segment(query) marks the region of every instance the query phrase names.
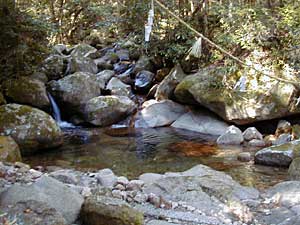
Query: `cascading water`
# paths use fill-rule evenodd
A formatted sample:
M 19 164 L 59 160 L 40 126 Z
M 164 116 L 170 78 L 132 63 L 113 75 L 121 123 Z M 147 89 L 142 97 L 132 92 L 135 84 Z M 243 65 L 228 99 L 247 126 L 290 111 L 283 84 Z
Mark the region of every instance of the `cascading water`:
M 61 116 L 60 110 L 54 99 L 49 92 L 48 95 L 53 111 L 53 116 L 57 123 L 61 128 L 74 128 L 76 127 L 72 124 L 68 122 L 64 121 L 62 121 Z

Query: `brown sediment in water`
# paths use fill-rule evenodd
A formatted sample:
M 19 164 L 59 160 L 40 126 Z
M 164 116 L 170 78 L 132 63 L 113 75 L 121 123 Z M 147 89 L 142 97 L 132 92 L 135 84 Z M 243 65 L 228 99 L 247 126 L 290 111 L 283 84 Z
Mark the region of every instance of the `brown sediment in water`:
M 127 128 L 108 128 L 104 130 L 104 133 L 110 136 L 115 137 L 136 137 L 142 134 L 140 134 L 140 133 L 135 130 L 137 129 L 131 128 L 125 127 Z
M 182 153 L 184 156 L 195 157 L 216 155 L 218 152 L 218 151 L 217 147 L 211 144 L 205 143 L 198 143 L 190 141 L 182 141 L 184 142 L 179 142 L 171 144 L 168 146 L 168 150 L 175 152 Z

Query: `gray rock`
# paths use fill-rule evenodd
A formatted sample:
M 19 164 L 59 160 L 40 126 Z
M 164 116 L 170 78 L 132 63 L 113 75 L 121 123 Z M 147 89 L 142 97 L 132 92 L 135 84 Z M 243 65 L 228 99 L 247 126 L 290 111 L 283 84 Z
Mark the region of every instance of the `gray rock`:
M 102 57 L 102 58 L 95 59 L 94 62 L 97 66 L 99 68 L 97 69 L 104 70 L 111 70 L 113 69 L 113 65 L 112 65 L 108 62 L 107 62 L 105 58 Z
M 106 87 L 106 89 L 111 91 L 111 95 L 125 96 L 130 97 L 132 94 L 131 90 L 131 86 L 124 83 L 122 81 L 115 77 L 111 78 Z
M 140 71 L 136 76 L 134 86 L 135 86 L 135 90 L 142 92 L 146 92 L 151 88 L 152 82 L 154 78 L 154 73 L 148 71 L 142 70 L 144 71 Z
M 67 64 L 67 59 L 64 57 L 60 55 L 50 55 L 49 57 L 45 59 L 42 70 L 47 76 L 49 81 L 50 80 L 56 80 L 62 78 L 64 75 L 65 61 Z
M 47 148 L 57 147 L 61 145 L 63 136 L 61 130 L 57 124 L 51 116 L 44 112 L 38 109 L 23 105 L 13 104 L 8 104 L 0 106 L 0 135 L 10 136 L 16 141 L 20 148 L 22 154 L 31 154 L 37 151 L 42 151 Z
M 246 141 L 250 141 L 254 139 L 261 140 L 263 140 L 263 136 L 262 135 L 255 127 L 251 127 L 247 128 L 243 133 L 243 136 Z
M 126 203 L 121 200 L 103 196 L 92 196 L 87 198 L 84 203 L 81 212 L 81 218 L 84 224 L 89 225 L 107 225 L 109 220 L 109 225 L 129 225 L 127 224 L 136 225 L 140 225 L 144 224 L 144 217 L 142 213 L 132 208 Z
M 134 75 L 135 74 L 139 73 L 139 72 L 144 70 L 152 72 L 154 72 L 154 67 L 152 62 L 150 58 L 146 56 L 141 56 L 138 61 L 137 61 L 133 70 Z
M 257 147 L 265 147 L 266 145 L 265 141 L 263 140 L 252 139 L 252 140 L 248 142 L 249 147 L 250 146 Z
M 34 72 L 32 75 L 28 76 L 32 79 L 38 80 L 45 84 L 48 82 L 48 78 L 46 74 L 42 72 L 36 71 L 38 72 Z
M 97 52 L 97 49 L 87 44 L 82 43 L 77 45 L 72 48 L 71 56 L 74 57 L 88 57 L 89 54 Z
M 129 55 L 129 51 L 126 49 L 121 49 L 116 51 L 116 55 L 119 57 L 120 61 L 129 61 L 130 59 Z
M 126 189 L 128 191 L 140 191 L 142 188 L 144 184 L 144 181 L 140 180 L 132 180 L 127 184 Z
M 90 73 L 78 72 L 57 81 L 53 81 L 49 83 L 50 91 L 51 93 L 60 104 L 63 105 L 65 109 L 69 109 L 77 111 L 81 111 L 81 107 L 89 100 L 100 95 L 101 91 L 98 85 L 95 80 L 95 75 Z
M 243 162 L 247 162 L 251 161 L 251 154 L 248 152 L 242 152 L 238 154 L 237 158 L 238 160 Z
M 53 54 L 64 55 L 68 53 L 68 50 L 66 45 L 62 44 L 57 44 L 53 46 L 52 50 Z
M 1 206 L 0 209 L 2 214 L 5 214 L 5 218 L 11 218 L 11 220 L 16 220 L 16 224 L 29 225 L 67 225 L 65 220 L 60 213 L 59 214 L 56 210 L 45 203 L 33 200 L 26 201 L 21 201 L 9 206 Z M 3 218 L 1 215 L 0 222 Z M 4 221 L 3 224 L 7 224 Z
M 296 205 L 300 205 L 300 191 L 299 193 L 300 187 L 300 181 L 287 181 L 278 184 L 274 186 L 267 190 L 263 197 L 267 199 L 270 199 L 274 201 L 278 204 L 285 207 L 289 208 L 294 206 Z
M 75 57 L 72 57 L 69 63 L 70 69 L 70 71 L 69 71 L 71 74 L 77 72 L 85 72 L 95 74 L 98 72 L 98 68 L 96 63 L 92 59 L 84 57 L 80 57 L 79 56 Z
M 275 166 L 279 166 L 288 167 L 294 158 L 299 157 L 299 148 L 300 144 L 299 141 L 294 141 L 285 144 L 269 147 L 263 149 L 259 151 L 255 154 L 255 163 L 264 165 Z
M 240 145 L 244 140 L 243 135 L 240 129 L 234 126 L 229 126 L 231 127 L 228 127 L 225 133 L 220 136 L 217 140 L 217 144 L 224 145 Z
M 128 179 L 126 177 L 122 176 L 117 178 L 117 183 L 122 185 L 125 186 L 129 183 Z
M 59 170 L 52 172 L 48 175 L 59 181 L 63 183 L 71 184 L 75 184 L 75 185 L 79 183 L 79 179 L 76 176 L 72 170 Z
M 139 194 L 138 192 L 134 198 L 134 201 L 140 204 L 142 204 L 146 202 L 148 198 L 148 195 L 145 194 L 141 192 L 139 192 Z
M 298 157 L 294 159 L 293 160 L 289 167 L 288 173 L 291 180 L 300 180 L 300 157 Z
M 5 90 L 5 95 L 15 103 L 24 104 L 30 105 L 41 109 L 49 109 L 50 107 L 50 103 L 47 94 L 46 88 L 44 83 L 38 80 L 29 78 L 27 77 L 19 77 L 21 78 L 10 80 L 8 80 L 3 83 L 3 86 Z
M 284 134 L 280 134 L 280 135 L 273 143 L 273 145 L 279 145 L 287 143 L 291 141 L 292 139 L 292 135 L 288 133 L 282 133 Z
M 183 115 L 176 120 L 171 126 L 175 128 L 184 129 L 193 131 L 205 134 L 216 135 L 220 135 L 225 133 L 229 125 L 222 121 L 218 118 L 212 113 L 204 109 L 203 109 L 195 111 L 196 110 L 194 110 Z
M 141 180 L 145 183 L 150 184 L 148 183 L 152 183 L 164 177 L 163 175 L 154 173 L 145 173 L 139 176 L 139 180 Z
M 84 114 L 85 120 L 90 123 L 97 126 L 107 126 L 118 122 L 124 119 L 134 111 L 136 107 L 134 102 L 125 96 L 102 96 L 91 99 L 87 102 L 85 107 Z
M 149 221 L 146 225 L 177 225 L 175 223 L 171 223 L 166 221 L 160 220 L 153 220 Z
M 183 71 L 180 65 L 176 65 L 171 71 L 163 80 L 158 86 L 155 95 L 155 99 L 157 100 L 170 99 L 173 97 L 176 86 L 183 80 L 186 75 Z
M 115 75 L 115 72 L 112 70 L 104 70 L 100 72 L 95 75 L 96 79 L 96 81 L 98 84 L 101 90 L 104 90 L 105 89 L 107 84 L 111 78 Z
M 166 126 L 171 124 L 182 115 L 187 111 L 185 107 L 181 105 L 170 100 L 164 100 L 160 102 L 155 102 L 151 101 L 151 104 L 148 105 L 144 108 L 143 108 L 138 116 L 136 123 L 136 127 L 157 127 Z M 147 104 L 146 102 L 143 104 Z
M 109 169 L 103 169 L 99 171 L 98 171 L 95 176 L 98 181 L 100 184 L 101 185 L 105 187 L 113 187 L 117 182 L 117 178 L 113 172 Z
M 277 128 L 275 134 L 278 138 L 281 134 L 287 134 L 292 132 L 292 125 L 290 124 L 291 123 L 285 120 L 280 120 L 278 123 Z
M 28 201 L 32 200 L 42 202 L 48 204 L 52 208 L 53 208 L 64 217 L 68 224 L 73 223 L 77 218 L 79 214 L 83 201 L 83 197 L 79 194 L 73 191 L 66 186 L 62 183 L 52 178 L 44 176 L 36 180 L 36 182 L 30 185 L 20 185 L 16 184 L 11 187 L 6 191 L 1 194 L 0 199 L 0 205 L 3 206 L 13 205 L 21 201 Z

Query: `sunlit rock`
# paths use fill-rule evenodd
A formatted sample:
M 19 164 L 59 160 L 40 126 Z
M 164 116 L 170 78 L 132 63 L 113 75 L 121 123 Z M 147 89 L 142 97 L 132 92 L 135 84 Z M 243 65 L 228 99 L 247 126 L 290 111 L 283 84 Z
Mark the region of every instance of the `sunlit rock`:
M 243 133 L 243 136 L 246 141 L 250 141 L 254 139 L 261 140 L 263 140 L 263 136 L 262 135 L 255 127 L 251 127 L 247 128 Z
M 44 149 L 58 147 L 62 142 L 62 133 L 59 127 L 52 117 L 46 113 L 38 109 L 23 105 L 13 104 L 9 104 L 0 106 L 0 135 L 9 135 L 16 141 L 20 148 L 22 154 L 31 154 L 37 151 L 43 151 Z
M 21 155 L 19 147 L 15 141 L 9 136 L 0 136 L 0 161 L 5 161 L 10 162 L 21 161 Z
M 228 127 L 225 133 L 220 136 L 217 140 L 217 144 L 224 145 L 240 145 L 244 140 L 244 138 L 240 129 L 234 126 L 229 126 L 231 127 Z
M 183 103 L 199 104 L 208 108 L 217 114 L 225 120 L 237 124 L 248 124 L 253 122 L 277 118 L 300 113 L 300 108 L 297 103 L 298 89 L 291 83 L 281 82 L 264 75 L 253 74 L 245 69 L 228 72 L 229 68 L 223 66 L 212 66 L 201 70 L 197 73 L 186 77 L 177 86 L 175 90 L 175 95 L 178 100 Z M 249 77 L 247 76 L 246 90 L 242 91 L 233 88 L 241 75 L 249 72 Z M 280 76 L 284 77 L 288 76 L 284 71 L 280 71 Z M 291 79 L 296 81 L 298 78 L 295 76 Z M 226 83 L 224 81 L 226 75 Z
M 126 96 L 101 96 L 92 99 L 87 102 L 84 111 L 84 117 L 86 121 L 94 125 L 99 126 L 107 126 L 118 122 L 124 119 L 136 109 L 135 103 Z

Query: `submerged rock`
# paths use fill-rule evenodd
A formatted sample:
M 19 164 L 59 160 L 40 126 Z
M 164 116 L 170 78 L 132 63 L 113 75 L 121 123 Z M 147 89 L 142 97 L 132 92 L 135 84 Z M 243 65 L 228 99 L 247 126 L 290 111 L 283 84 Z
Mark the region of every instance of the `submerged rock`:
M 157 100 L 170 99 L 173 97 L 175 88 L 186 76 L 186 75 L 180 66 L 181 65 L 176 65 L 171 71 L 163 80 L 158 86 L 155 95 L 155 99 Z
M 288 167 L 291 163 L 293 159 L 300 156 L 300 145 L 299 141 L 295 141 L 284 144 L 273 146 L 271 147 L 265 148 L 259 151 L 255 154 L 255 163 L 264 165 Z
M 3 206 L 13 205 L 19 202 L 38 201 L 46 204 L 52 208 L 56 209 L 57 212 L 64 217 L 68 224 L 72 224 L 78 218 L 83 201 L 83 197 L 79 194 L 72 190 L 62 183 L 52 178 L 45 176 L 43 176 L 35 181 L 32 185 L 21 185 L 15 184 L 6 191 L 0 194 L 0 205 Z
M 200 110 L 195 110 L 186 113 L 177 119 L 171 126 L 175 128 L 184 129 L 193 131 L 205 134 L 216 135 L 220 135 L 225 133 L 229 125 L 222 121 L 210 112 L 204 109 L 198 109 Z
M 249 80 L 246 80 L 247 84 L 247 90 L 241 90 L 237 88 L 233 89 L 229 88 L 223 83 L 224 71 L 225 70 L 224 66 L 212 66 L 202 70 L 195 74 L 185 77 L 175 89 L 175 95 L 178 100 L 183 103 L 193 103 L 199 104 L 208 108 L 217 114 L 225 120 L 239 125 L 252 123 L 257 121 L 268 120 L 300 113 L 300 109 L 297 105 L 298 90 L 294 85 L 283 82 L 279 82 L 266 76 L 249 76 Z M 239 80 L 238 74 L 248 73 L 246 71 L 234 71 L 226 75 L 228 81 L 232 84 L 238 84 Z M 286 75 L 284 71 L 280 71 L 280 76 L 285 77 Z M 299 80 L 296 76 L 290 79 Z
M 107 225 L 109 220 L 109 225 L 140 225 L 144 224 L 144 217 L 142 213 L 134 209 L 129 205 L 123 201 L 118 199 L 104 196 L 93 196 L 86 199 L 83 205 L 81 212 L 81 218 L 85 225 Z
M 0 161 L 4 161 L 11 162 L 21 161 L 21 155 L 19 147 L 15 141 L 9 136 L 0 136 Z
M 38 80 L 29 78 L 27 77 L 20 77 L 20 78 L 13 80 L 8 80 L 3 84 L 5 91 L 5 95 L 15 103 L 26 104 L 39 108 L 44 109 L 49 109 L 50 107 L 50 103 L 47 95 L 46 88 L 44 83 Z
M 234 126 L 229 126 L 231 127 L 228 127 L 225 133 L 220 136 L 217 140 L 217 144 L 224 145 L 240 145 L 244 140 L 243 134 L 242 133 L 240 129 Z
M 141 110 L 136 121 L 136 127 L 157 127 L 166 126 L 171 124 L 178 118 L 182 115 L 187 112 L 187 109 L 183 106 L 170 100 L 164 100 L 160 102 L 158 102 L 154 100 L 150 100 L 151 104 L 147 104 L 147 102 L 143 103 L 147 106 Z
M 101 91 L 98 84 L 96 83 L 96 79 L 94 74 L 81 72 L 78 72 L 63 78 L 57 81 L 53 81 L 49 83 L 50 91 L 55 98 L 59 104 L 65 106 L 61 109 L 66 111 L 70 109 L 77 111 L 81 111 L 81 107 L 89 100 L 100 95 Z
M 91 99 L 87 102 L 85 107 L 84 114 L 85 120 L 90 123 L 97 126 L 107 126 L 118 122 L 125 118 L 130 114 L 136 109 L 135 103 L 126 96 L 102 96 Z
M 44 112 L 35 108 L 23 105 L 13 104 L 8 104 L 6 105 L 0 106 L 0 135 L 10 135 L 18 144 L 21 150 L 22 154 L 29 154 L 42 149 L 51 148 L 59 146 L 62 142 L 62 133 L 59 127 L 51 116 Z

